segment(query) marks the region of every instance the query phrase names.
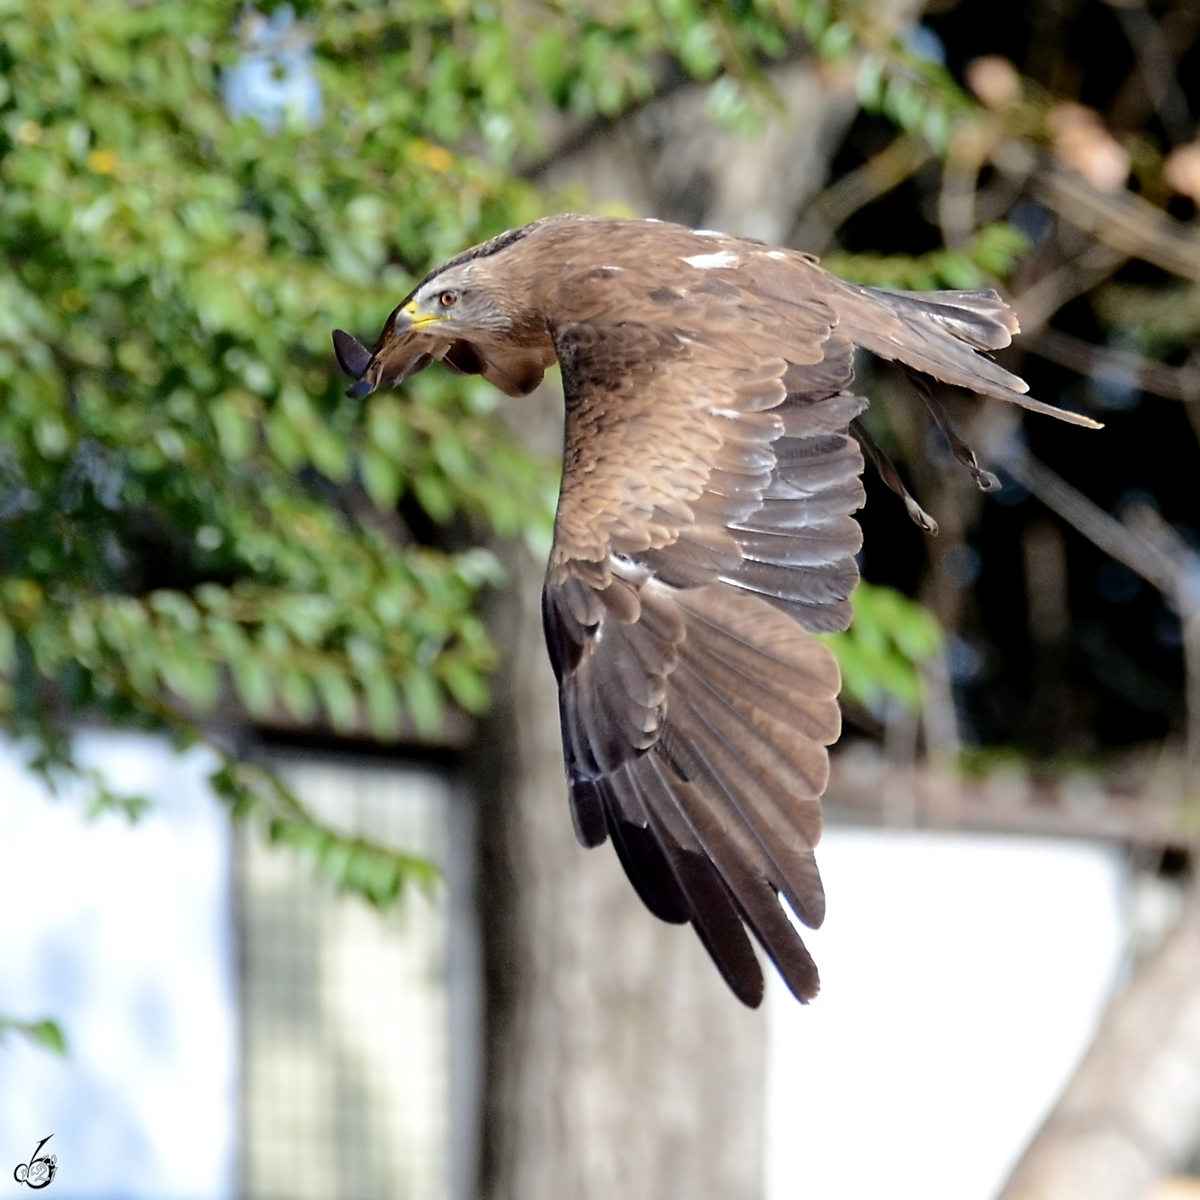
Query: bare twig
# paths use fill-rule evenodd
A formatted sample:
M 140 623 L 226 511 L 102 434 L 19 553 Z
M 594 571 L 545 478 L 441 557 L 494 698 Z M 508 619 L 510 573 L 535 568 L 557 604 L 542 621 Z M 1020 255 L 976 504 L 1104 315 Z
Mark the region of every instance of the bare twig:
M 1191 48 L 1200 32 L 1200 6 L 1193 0 L 1179 0 L 1162 16 L 1159 28 L 1163 43 L 1169 56 L 1171 74 L 1176 73 L 1179 63 Z M 1153 105 L 1149 84 L 1141 70 L 1131 73 L 1113 101 L 1108 114 L 1110 128 L 1117 130 L 1134 130 L 1142 127 Z
M 1178 587 L 1179 564 L 1159 547 L 1146 541 L 1113 517 L 1013 441 L 999 448 L 992 447 L 990 457 L 1020 484 L 1112 558 L 1122 563 L 1164 593 L 1172 596 Z
M 1200 230 L 1173 218 L 1143 198 L 1128 191 L 1103 192 L 1075 172 L 1052 166 L 1039 166 L 1035 149 L 1024 142 L 1006 141 L 992 148 L 992 162 L 1004 173 L 1030 179 L 1032 194 L 1062 219 L 1093 236 L 1098 241 L 1120 254 L 1139 258 L 1183 277 L 1200 280 Z
M 1177 144 L 1189 141 L 1193 135 L 1194 121 L 1189 110 L 1186 97 L 1176 78 L 1176 62 L 1157 22 L 1147 9 L 1143 0 L 1105 0 L 1114 12 L 1137 57 L 1143 86 L 1170 140 Z
M 1040 279 L 1012 300 L 1011 304 L 1017 314 L 1023 334 L 1029 335 L 1041 329 L 1065 303 L 1087 292 L 1110 276 L 1128 260 L 1127 256 L 1100 245 L 1092 245 L 1085 251 Z
M 1176 564 L 1176 576 L 1171 596 L 1181 613 L 1186 676 L 1187 750 L 1185 783 L 1191 796 L 1200 786 L 1200 557 L 1178 532 L 1147 504 L 1137 504 L 1125 515 L 1124 522 L 1129 529 Z
M 959 246 L 967 241 L 977 226 L 976 190 L 980 170 L 986 160 L 990 141 L 987 131 L 977 123 L 963 122 L 952 137 L 943 167 L 942 182 L 938 200 L 938 220 L 947 247 Z
M 821 253 L 827 248 L 836 230 L 853 214 L 899 185 L 933 156 L 933 152 L 923 138 L 917 135 L 902 135 L 894 140 L 883 150 L 821 192 L 806 209 L 789 239 L 789 244 L 814 253 Z
M 1182 618 L 1187 694 L 1187 750 L 1184 796 L 1193 796 L 1200 788 L 1200 557 L 1156 514 L 1144 506 L 1134 509 L 1125 523 L 1115 519 L 1013 441 L 992 449 L 992 458 L 1032 494 L 1111 557 L 1147 580 L 1175 604 Z
M 1083 340 L 1050 328 L 1043 328 L 1032 336 L 1022 339 L 1022 345 L 1040 356 L 1095 379 L 1120 384 L 1132 383 L 1140 389 L 1165 398 L 1190 402 L 1200 400 L 1200 365 L 1168 366 L 1133 352 L 1094 345 Z
M 1080 176 L 1065 170 L 1054 169 L 1036 178 L 1034 189 L 1036 195 L 1063 219 L 1090 234 L 1103 244 L 1120 253 L 1140 258 L 1167 271 L 1191 279 L 1200 280 L 1200 232 L 1173 218 L 1143 198 L 1128 191 L 1112 193 L 1102 192 Z

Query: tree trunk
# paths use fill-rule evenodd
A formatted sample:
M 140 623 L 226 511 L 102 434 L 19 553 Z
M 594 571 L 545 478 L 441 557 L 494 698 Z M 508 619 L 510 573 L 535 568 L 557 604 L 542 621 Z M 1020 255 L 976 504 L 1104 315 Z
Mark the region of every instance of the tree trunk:
M 742 1007 L 728 991 L 691 929 L 663 925 L 641 905 L 609 846 L 586 852 L 575 841 L 567 807 L 555 687 L 542 639 L 540 609 L 541 564 L 522 548 L 506 554 L 512 582 L 493 613 L 493 630 L 506 655 L 495 710 L 474 757 L 483 846 L 482 896 L 487 980 L 487 1067 L 481 1195 L 491 1200 L 758 1200 L 763 1190 L 763 1109 L 765 1094 L 765 1016 Z M 583 184 L 595 202 L 617 202 L 636 212 L 785 243 L 804 203 L 822 186 L 830 158 L 854 115 L 853 65 L 834 74 L 807 59 L 772 72 L 785 109 L 759 140 L 720 130 L 704 115 L 704 89 L 683 88 L 560 155 L 540 176 L 546 185 Z M 506 413 L 536 448 L 557 455 L 561 450 L 561 414 L 544 388 L 524 402 L 507 402 Z M 911 19 L 915 0 L 879 0 L 886 24 Z
M 823 185 L 832 156 L 858 110 L 853 86 L 853 66 L 834 72 L 806 59 L 767 72 L 783 111 L 768 122 L 760 136 L 721 128 L 706 112 L 706 89 L 688 86 L 648 105 L 636 114 L 554 158 L 540 174 L 540 181 L 550 186 L 581 186 L 594 204 L 627 209 L 634 213 L 786 245 L 803 209 Z M 910 1 L 887 0 L 878 7 L 914 7 Z
M 998 1200 L 1141 1200 L 1159 1178 L 1188 1161 L 1200 1131 L 1200 888 L 1194 885 L 1178 924 L 1159 950 L 1141 966 L 1124 992 L 1113 1001 L 1081 1066 L 1004 1187 Z
M 488 1013 L 489 1091 L 485 1120 L 483 1195 L 492 1200 L 752 1200 L 761 1192 L 764 1018 L 733 1000 L 690 928 L 664 925 L 642 907 L 609 846 L 587 852 L 576 843 L 567 808 L 554 681 L 542 642 L 539 601 L 542 567 L 523 549 L 508 557 L 514 578 L 501 635 L 509 655 L 506 691 L 489 733 L 493 760 L 488 794 L 482 798 L 485 847 L 485 937 L 488 947 Z

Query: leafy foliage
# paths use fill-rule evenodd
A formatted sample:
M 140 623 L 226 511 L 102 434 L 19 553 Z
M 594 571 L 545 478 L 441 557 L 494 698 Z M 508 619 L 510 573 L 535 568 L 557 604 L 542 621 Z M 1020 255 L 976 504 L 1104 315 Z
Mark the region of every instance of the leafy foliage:
M 980 229 L 964 246 L 936 250 L 920 255 L 882 255 L 836 252 L 826 257 L 824 264 L 830 271 L 852 281 L 874 286 L 918 290 L 942 288 L 974 288 L 994 283 L 1010 273 L 1020 258 L 1029 248 L 1028 240 L 1020 231 L 1005 223 L 996 223 Z
M 259 765 L 228 757 L 210 779 L 215 792 L 229 802 L 234 816 L 240 818 L 255 814 L 263 818 L 268 839 L 277 844 L 287 845 L 298 851 L 341 889 L 355 892 L 377 907 L 384 908 L 396 900 L 405 884 L 413 884 L 430 893 L 438 882 L 437 869 L 423 859 L 358 838 L 348 837 L 315 822 L 276 775 Z
M 488 389 L 435 371 L 361 406 L 345 399 L 328 347 L 331 326 L 376 330 L 384 311 L 433 263 L 466 245 L 541 214 L 544 201 L 506 171 L 517 152 L 537 153 L 548 108 L 579 118 L 610 116 L 649 96 L 669 69 L 713 82 L 713 109 L 734 122 L 768 101 L 760 66 L 807 37 L 831 60 L 871 45 L 884 104 L 911 116 L 899 78 L 923 96 L 920 122 L 955 99 L 942 81 L 855 22 L 853 7 L 803 2 L 491 5 L 420 0 L 336 0 L 301 5 L 287 34 L 320 90 L 320 121 L 293 105 L 275 123 L 228 116 L 221 87 L 255 47 L 264 20 L 212 0 L 137 6 L 121 0 L 0 1 L 0 716 L 50 782 L 76 772 L 66 731 L 81 714 L 192 738 L 203 715 L 235 700 L 248 714 L 371 732 L 380 739 L 436 735 L 448 703 L 481 712 L 495 655 L 475 609 L 480 588 L 500 580 L 495 562 L 477 544 L 485 533 L 544 535 L 552 497 L 549 468 L 522 451 L 494 419 Z M 318 826 L 279 783 L 229 758 L 213 780 L 236 812 L 262 812 L 274 837 L 302 846 L 340 883 L 384 903 L 423 867 Z M 138 807 L 94 780 L 98 803 Z
M 943 640 L 942 630 L 935 617 L 925 608 L 894 589 L 862 582 L 853 593 L 854 621 L 848 631 L 822 637 L 836 655 L 842 670 L 844 691 L 870 709 L 876 710 L 886 696 L 913 707 L 921 700 L 920 665 L 934 656 L 941 648 Z
M 387 298 L 402 294 L 432 259 L 539 212 L 529 190 L 426 139 L 446 127 L 445 94 L 455 86 L 403 87 L 404 58 L 383 50 L 399 21 L 386 7 L 332 7 L 314 64 L 329 119 L 315 129 L 293 120 L 272 136 L 252 120 L 230 121 L 219 103 L 221 74 L 239 53 L 226 6 L 57 2 L 30 11 L 22 4 L 0 9 L 2 316 L 0 320 L 0 557 L 0 706 L 10 729 L 41 747 L 34 761 L 52 781 L 71 763 L 63 732 L 73 712 L 188 734 L 194 717 L 233 695 L 252 716 L 281 713 L 301 723 L 322 715 L 337 731 L 368 725 L 378 738 L 437 733 L 446 702 L 481 711 L 494 654 L 474 609 L 478 588 L 498 579 L 498 567 L 482 549 L 452 554 L 418 542 L 394 514 L 405 495 L 435 524 L 465 519 L 510 534 L 547 520 L 544 469 L 505 438 L 474 390 L 432 375 L 401 395 L 374 397 L 364 410 L 345 400 L 328 351 L 328 328 L 337 323 L 376 328 Z M 397 889 L 367 870 L 368 850 L 351 848 L 342 879 L 380 897 Z M 231 798 L 249 794 L 229 767 L 219 782 Z

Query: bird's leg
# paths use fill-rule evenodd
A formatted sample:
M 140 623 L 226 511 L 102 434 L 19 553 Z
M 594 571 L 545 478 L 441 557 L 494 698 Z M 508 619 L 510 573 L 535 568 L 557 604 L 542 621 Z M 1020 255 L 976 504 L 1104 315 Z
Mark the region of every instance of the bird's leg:
M 860 420 L 856 418 L 850 422 L 849 430 L 872 461 L 878 473 L 886 485 L 903 500 L 909 517 L 924 531 L 936 537 L 938 531 L 938 524 L 915 500 L 904 485 L 892 460 L 878 445 Z
M 970 474 L 980 489 L 986 492 L 999 490 L 1002 484 L 996 475 L 980 467 L 976 455 L 958 432 L 942 404 L 932 392 L 923 378 L 911 369 L 903 367 L 910 384 L 920 397 L 934 422 L 945 436 L 954 457 Z

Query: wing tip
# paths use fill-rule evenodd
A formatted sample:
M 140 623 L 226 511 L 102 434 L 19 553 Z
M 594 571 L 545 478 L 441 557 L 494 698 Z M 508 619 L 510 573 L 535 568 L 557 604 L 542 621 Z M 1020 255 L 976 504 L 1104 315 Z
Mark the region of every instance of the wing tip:
M 693 918 L 692 927 L 724 981 L 737 1000 L 750 1009 L 760 1008 L 765 995 L 765 978 L 747 938 L 746 946 L 754 967 L 749 966 L 744 962 L 730 961 L 731 957 L 736 960 L 743 956 L 739 953 L 730 956 L 727 952 L 728 948 L 714 944 L 704 930 L 702 923 Z
M 1000 397 L 1029 411 L 1052 417 L 1067 423 L 1091 430 L 1101 430 L 1105 428 L 1104 423 L 1081 413 L 1037 400 L 1022 393 L 1015 393 Z
M 608 838 L 609 833 L 601 790 L 594 781 L 572 770 L 568 782 L 568 796 L 573 828 L 577 839 L 582 847 L 589 849 L 602 845 Z

